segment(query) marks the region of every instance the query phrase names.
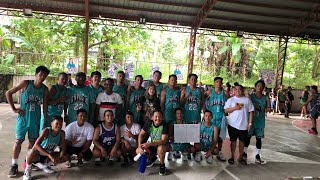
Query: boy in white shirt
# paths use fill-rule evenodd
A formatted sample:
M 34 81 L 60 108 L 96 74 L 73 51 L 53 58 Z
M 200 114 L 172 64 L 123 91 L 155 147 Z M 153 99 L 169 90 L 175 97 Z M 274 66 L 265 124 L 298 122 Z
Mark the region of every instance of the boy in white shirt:
M 133 158 L 133 155 L 135 155 L 135 150 L 137 147 L 137 142 L 138 136 L 140 132 L 141 128 L 139 124 L 135 123 L 133 123 L 133 114 L 131 111 L 127 111 L 125 117 L 125 124 L 120 127 L 121 137 L 121 145 L 122 155 L 124 159 L 124 164 L 123 162 L 122 166 L 127 166 L 128 164 L 128 155 L 132 161 Z
M 226 113 L 229 113 L 229 119 L 228 132 L 230 137 L 231 145 L 231 158 L 227 161 L 231 164 L 234 164 L 234 155 L 236 147 L 236 142 L 238 138 L 239 140 L 239 162 L 244 165 L 248 164 L 247 163 L 246 160 L 242 157 L 244 149 L 246 139 L 248 135 L 248 130 L 251 128 L 252 124 L 254 107 L 251 101 L 248 97 L 243 96 L 243 86 L 238 84 L 235 86 L 234 93 L 236 95 L 228 99 L 224 107 Z

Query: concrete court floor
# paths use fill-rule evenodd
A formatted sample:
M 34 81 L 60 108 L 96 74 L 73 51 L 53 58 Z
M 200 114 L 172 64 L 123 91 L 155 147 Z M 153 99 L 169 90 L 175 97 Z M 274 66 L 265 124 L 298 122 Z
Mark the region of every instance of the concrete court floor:
M 254 163 L 255 147 L 255 139 L 251 139 L 251 144 L 248 151 L 248 165 L 246 166 L 237 164 L 233 165 L 216 160 L 210 165 L 204 160 L 200 163 L 189 161 L 183 162 L 179 159 L 170 162 L 166 161 L 167 172 L 167 176 L 159 176 L 159 163 L 150 168 L 148 168 L 144 174 L 138 174 L 138 162 L 126 168 L 122 168 L 118 162 L 113 165 L 103 165 L 99 167 L 93 165 L 93 162 L 89 162 L 82 167 L 73 167 L 67 170 L 62 164 L 52 168 L 58 172 L 49 176 L 42 171 L 32 172 L 33 179 L 116 179 L 167 179 L 171 180 L 178 179 L 188 180 L 197 179 L 205 180 L 210 179 L 224 180 L 241 179 L 247 180 L 264 179 L 268 180 L 279 179 L 303 179 L 320 177 L 320 140 L 318 136 L 310 135 L 305 131 L 309 128 L 309 120 L 301 120 L 296 116 L 291 116 L 291 119 L 284 119 L 283 116 L 275 115 L 268 115 L 265 132 L 266 137 L 263 139 L 262 152 L 262 156 L 268 163 L 264 165 L 259 165 Z M 0 104 L 0 180 L 10 179 L 7 176 L 11 162 L 11 151 L 15 136 L 15 121 L 16 115 L 12 112 L 7 104 Z M 19 160 L 19 173 L 15 179 L 22 179 L 22 165 L 24 157 L 26 154 L 26 140 L 23 145 Z M 224 143 L 223 151 L 226 157 L 230 157 L 229 143 L 228 138 Z

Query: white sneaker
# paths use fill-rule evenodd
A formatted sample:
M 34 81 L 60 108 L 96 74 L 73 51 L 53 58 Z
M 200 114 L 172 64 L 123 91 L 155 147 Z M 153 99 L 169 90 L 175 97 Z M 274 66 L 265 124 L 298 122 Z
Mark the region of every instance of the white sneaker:
M 220 150 L 217 156 L 217 158 L 221 161 L 226 161 L 226 160 L 222 152 Z
M 206 160 L 208 164 L 212 164 L 213 159 L 212 156 L 210 156 L 206 158 Z
M 167 158 L 168 161 L 171 161 L 173 158 L 173 152 L 169 152 Z
M 32 164 L 42 170 L 44 169 L 46 165 L 42 163 L 38 162 L 39 163 Z
M 23 180 L 31 180 L 31 175 L 32 169 L 30 168 L 31 169 L 27 168 L 29 169 L 25 169 L 23 177 Z
M 55 172 L 53 169 L 52 170 L 50 166 L 45 165 L 45 166 L 42 170 L 48 174 L 56 173 Z
M 187 161 L 188 160 L 187 155 L 188 157 L 188 153 L 182 153 L 181 157 L 182 155 L 182 161 Z
M 201 160 L 201 155 L 202 157 L 201 152 L 197 152 L 194 159 L 195 159 L 196 162 L 200 162 Z

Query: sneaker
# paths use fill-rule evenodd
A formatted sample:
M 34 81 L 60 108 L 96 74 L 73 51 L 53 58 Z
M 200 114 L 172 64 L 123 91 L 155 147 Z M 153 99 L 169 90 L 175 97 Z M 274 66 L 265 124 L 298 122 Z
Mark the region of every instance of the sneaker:
M 232 158 L 231 157 L 228 161 L 229 164 L 234 164 L 234 159 Z
M 123 167 L 127 167 L 129 165 L 129 161 L 127 156 L 123 156 L 124 160 L 124 162 L 120 165 Z
M 268 163 L 265 161 L 261 160 L 260 156 L 261 155 L 257 154 L 255 159 L 255 163 L 260 164 L 262 165 Z
M 194 159 L 195 159 L 196 162 L 200 162 L 201 160 L 201 156 L 202 158 L 201 152 L 197 152 Z
M 165 164 L 160 164 L 160 166 L 159 175 L 163 176 L 166 175 L 166 169 Z
M 77 166 L 78 165 L 80 167 L 82 167 L 84 164 L 82 160 L 78 160 Z
M 190 159 L 191 159 L 191 155 L 187 153 L 182 153 L 181 158 L 182 156 L 182 161 L 187 161 L 188 159 L 188 155 L 190 155 Z
M 220 150 L 217 156 L 217 160 L 218 159 L 221 161 L 226 161 L 226 159 L 221 151 Z
M 246 160 L 242 158 L 241 161 L 239 158 L 239 163 L 241 163 L 243 165 L 247 165 L 247 161 Z
M 12 178 L 10 177 L 16 177 L 18 170 L 18 165 L 16 164 L 15 164 L 11 165 L 11 166 L 8 176 L 8 177 Z
M 34 168 L 37 167 L 38 169 L 43 170 L 45 167 L 46 166 L 42 163 L 39 162 L 37 163 L 32 164 L 32 169 L 34 172 Z
M 181 153 L 178 151 L 174 151 L 173 153 L 173 157 L 176 159 L 180 159 L 181 157 Z
M 208 164 L 212 164 L 213 159 L 212 156 L 208 156 L 210 157 L 206 157 L 206 160 Z
M 146 167 L 152 167 L 157 159 L 157 156 L 153 155 L 152 154 L 152 158 L 150 161 L 148 158 L 147 163 Z
M 192 158 L 190 153 L 187 153 L 187 156 L 188 160 L 191 160 Z
M 42 170 L 48 174 L 52 174 L 56 172 L 52 169 L 51 168 L 50 166 L 46 165 L 45 166 Z
M 31 180 L 31 175 L 32 169 L 26 169 L 23 176 L 23 180 Z
M 173 158 L 173 152 L 169 152 L 167 158 L 168 161 L 171 161 Z
M 247 153 L 243 152 L 242 158 L 245 160 L 247 160 Z

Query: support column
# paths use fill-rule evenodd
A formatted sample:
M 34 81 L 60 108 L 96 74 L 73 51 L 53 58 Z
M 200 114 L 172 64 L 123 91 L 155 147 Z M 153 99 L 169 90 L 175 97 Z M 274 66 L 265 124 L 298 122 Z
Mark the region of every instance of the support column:
M 87 69 L 88 55 L 88 42 L 89 38 L 88 40 L 89 32 L 89 0 L 85 0 L 85 13 L 86 25 L 85 34 L 84 51 L 84 57 L 83 72 L 86 73 L 87 73 Z
M 189 56 L 188 65 L 188 74 L 192 73 L 193 67 L 194 54 L 196 39 L 196 34 L 197 30 L 194 28 L 192 28 L 190 34 L 189 49 L 189 54 L 188 58 Z
M 278 89 L 279 89 L 281 84 L 282 84 L 284 69 L 286 58 L 287 48 L 288 40 L 288 36 L 281 36 L 279 37 L 278 52 L 277 64 L 276 75 L 276 81 L 275 88 Z

